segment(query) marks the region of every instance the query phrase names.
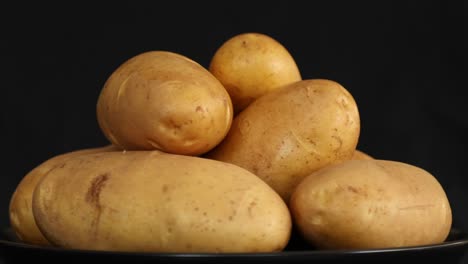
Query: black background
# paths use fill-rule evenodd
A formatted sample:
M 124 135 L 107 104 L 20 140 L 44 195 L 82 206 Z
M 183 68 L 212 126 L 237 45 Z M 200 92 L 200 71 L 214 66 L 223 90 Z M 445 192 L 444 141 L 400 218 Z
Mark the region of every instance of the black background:
M 289 1 L 256 3 L 252 1 L 215 1 L 211 3 L 193 1 L 151 2 L 150 6 L 135 2 L 123 4 L 115 1 L 106 5 L 51 5 L 18 3 L 14 6 L 3 6 L 1 26 L 1 116 L 0 227 L 8 226 L 8 203 L 14 189 L 24 175 L 34 167 L 54 155 L 77 149 L 99 146 L 108 144 L 97 125 L 95 110 L 98 95 L 108 76 L 124 61 L 142 52 L 152 50 L 167 50 L 183 54 L 207 67 L 211 57 L 219 46 L 230 37 L 243 32 L 260 32 L 271 36 L 283 44 L 296 60 L 304 79 L 325 78 L 339 82 L 351 92 L 358 104 L 361 116 L 361 135 L 358 148 L 377 158 L 397 160 L 420 166 L 435 175 L 445 189 L 451 203 L 453 212 L 453 226 L 468 231 L 468 167 L 466 163 L 468 144 L 468 127 L 466 85 L 463 65 L 466 59 L 465 42 L 466 4 L 460 1 L 309 1 Z

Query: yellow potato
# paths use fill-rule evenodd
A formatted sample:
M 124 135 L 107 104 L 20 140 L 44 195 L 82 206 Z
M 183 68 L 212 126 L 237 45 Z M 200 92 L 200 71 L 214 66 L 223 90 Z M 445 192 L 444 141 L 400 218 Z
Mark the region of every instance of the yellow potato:
M 254 175 L 243 169 L 231 164 L 196 157 L 168 154 L 156 151 L 126 151 L 128 152 L 91 154 L 67 160 L 65 164 L 50 171 L 37 187 L 33 199 L 33 211 L 40 229 L 51 243 L 66 248 L 146 252 L 266 252 L 283 250 L 288 241 L 291 229 L 291 220 L 288 208 L 282 199 L 267 185 Z
M 227 92 L 219 81 L 207 70 L 197 63 L 181 55 L 163 51 L 154 51 L 140 54 L 130 59 L 113 72 L 105 84 L 98 99 L 97 108 L 97 117 L 101 128 L 105 136 L 115 145 L 128 150 L 151 150 L 155 149 L 177 154 L 196 155 L 202 154 L 216 146 L 225 136 L 228 131 L 232 121 L 232 103 Z
M 319 248 L 332 249 L 354 249 L 399 247 L 431 244 L 443 242 L 446 238 L 450 230 L 452 219 L 450 204 L 443 189 L 436 179 L 426 171 L 415 166 L 399 162 L 380 160 L 351 160 L 340 164 L 329 166 L 312 174 L 304 179 L 295 190 L 290 201 L 290 209 L 297 227 L 306 239 Z
M 360 129 L 360 121 L 357 106 L 351 94 L 335 81 L 319 80 L 305 80 L 291 84 L 269 93 L 258 99 L 238 115 L 234 119 L 232 127 L 227 136 L 220 145 L 206 156 L 210 158 L 238 165 L 254 173 L 266 182 L 287 201 L 295 186 L 306 176 L 312 172 L 332 163 L 350 159 L 354 152 L 358 141 Z
M 297 66 L 293 58 L 284 46 L 274 39 L 264 34 L 252 33 L 245 33 L 233 37 L 224 43 L 216 52 L 213 57 L 209 68 L 213 75 L 217 77 L 225 87 L 232 99 L 235 114 L 241 111 L 257 98 L 283 85 L 301 80 L 301 76 Z
M 364 160 L 375 159 L 372 156 L 368 155 L 368 154 L 356 149 L 351 158 L 353 160 Z
M 42 245 L 49 245 L 49 243 L 44 237 L 38 228 L 35 221 L 32 210 L 32 199 L 34 190 L 37 184 L 51 169 L 64 163 L 69 158 L 90 153 L 109 151 L 117 150 L 116 146 L 110 146 L 79 150 L 59 155 L 52 158 L 44 162 L 25 175 L 16 188 L 16 189 L 11 198 L 9 208 L 10 225 L 15 232 L 19 239 L 27 243 Z

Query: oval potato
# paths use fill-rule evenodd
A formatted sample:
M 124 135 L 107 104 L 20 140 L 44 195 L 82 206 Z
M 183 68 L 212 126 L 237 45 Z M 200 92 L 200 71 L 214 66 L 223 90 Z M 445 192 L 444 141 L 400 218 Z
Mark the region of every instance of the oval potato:
M 232 127 L 227 136 L 220 145 L 206 156 L 210 158 L 238 165 L 254 173 L 266 182 L 287 201 L 295 186 L 307 175 L 327 165 L 345 160 L 350 159 L 354 152 L 358 141 L 360 129 L 360 121 L 357 106 L 352 96 L 346 89 L 336 82 L 319 79 L 315 80 L 305 80 L 290 84 L 267 94 L 257 100 L 235 117 Z
M 288 208 L 281 198 L 267 185 L 256 176 L 237 166 L 212 160 L 195 157 L 167 154 L 155 151 L 126 151 L 128 152 L 91 154 L 67 160 L 65 164 L 50 171 L 46 177 L 38 185 L 34 194 L 33 207 L 38 226 L 51 243 L 66 248 L 146 252 L 266 252 L 282 250 L 288 242 L 291 228 L 291 220 Z
M 257 33 L 245 33 L 233 37 L 226 41 L 215 53 L 211 61 L 209 68 L 210 72 L 221 81 L 231 96 L 235 113 L 237 113 L 241 111 L 257 98 L 283 85 L 301 80 L 301 76 L 298 68 L 293 58 L 284 46 L 274 39 L 266 35 Z
M 233 115 L 232 108 L 232 103 L 227 92 L 220 82 L 207 70 L 197 63 L 184 56 L 175 53 L 163 51 L 153 51 L 140 54 L 130 59 L 115 70 L 105 83 L 97 102 L 97 118 L 104 135 L 115 145 L 128 150 L 161 150 L 165 152 L 188 155 L 199 155 L 213 148 L 224 138 L 230 127 Z
M 34 190 L 37 184 L 51 169 L 64 163 L 68 159 L 72 157 L 89 153 L 92 153 L 108 151 L 115 151 L 118 149 L 114 146 L 110 145 L 111 146 L 100 147 L 88 149 L 78 150 L 53 157 L 44 162 L 25 175 L 18 185 L 10 200 L 9 209 L 10 225 L 20 240 L 30 244 L 49 245 L 49 242 L 44 237 L 38 228 L 35 221 L 32 210 L 32 199 Z
M 312 174 L 304 179 L 295 190 L 290 201 L 290 209 L 297 227 L 306 239 L 319 248 L 330 249 L 358 249 L 415 246 L 444 242 L 450 230 L 452 218 L 449 202 L 443 189 L 437 180 L 425 170 L 412 165 L 394 161 L 376 160 L 349 160 L 340 164 L 329 166 Z

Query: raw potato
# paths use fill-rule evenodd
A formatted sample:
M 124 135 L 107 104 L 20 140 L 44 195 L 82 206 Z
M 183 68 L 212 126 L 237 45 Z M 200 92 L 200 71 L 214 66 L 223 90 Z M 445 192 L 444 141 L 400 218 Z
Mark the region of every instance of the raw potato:
M 236 35 L 224 43 L 216 52 L 212 59 L 209 69 L 221 82 L 230 94 L 234 107 L 235 114 L 241 111 L 257 98 L 283 85 L 301 80 L 301 76 L 297 66 L 293 58 L 284 46 L 272 38 L 264 34 L 252 33 Z
M 155 149 L 171 153 L 190 155 L 199 155 L 208 151 L 218 144 L 226 135 L 230 127 L 233 115 L 232 108 L 232 103 L 227 92 L 220 82 L 207 70 L 197 63 L 181 55 L 163 51 L 154 51 L 141 54 L 130 59 L 119 67 L 108 79 L 102 90 L 97 103 L 97 117 L 101 128 L 105 136 L 115 145 L 128 150 L 151 150 Z
M 356 149 L 351 158 L 353 160 L 366 160 L 375 159 L 372 156 L 368 155 L 368 154 Z
M 431 244 L 443 242 L 446 238 L 450 230 L 452 218 L 449 202 L 443 189 L 436 179 L 426 171 L 415 166 L 399 162 L 379 160 L 351 160 L 343 163 L 327 167 L 305 178 L 293 193 L 290 203 L 290 209 L 297 226 L 305 238 L 319 248 L 332 249 L 354 249 L 399 247 Z
M 59 155 L 52 158 L 44 162 L 25 175 L 17 187 L 11 198 L 9 208 L 10 225 L 12 227 L 19 239 L 27 243 L 42 245 L 49 245 L 49 243 L 44 237 L 38 228 L 35 221 L 32 210 L 32 202 L 33 192 L 38 182 L 53 168 L 62 164 L 69 158 L 90 153 L 109 151 L 115 151 L 118 149 L 114 146 L 110 145 L 110 146 L 87 149 L 79 150 Z
M 39 184 L 34 194 L 33 207 L 38 226 L 51 243 L 66 248 L 147 252 L 266 252 L 283 250 L 288 241 L 291 229 L 291 220 L 288 208 L 281 198 L 267 185 L 254 175 L 243 169 L 234 165 L 196 157 L 168 154 L 156 151 L 126 151 L 128 152 L 91 154 L 67 160 L 65 164 L 52 170 Z
M 254 102 L 235 118 L 231 129 L 227 136 L 220 145 L 206 156 L 210 158 L 238 165 L 254 173 L 267 183 L 287 201 L 295 186 L 307 175 L 327 165 L 337 162 L 350 159 L 354 152 L 358 141 L 360 129 L 360 121 L 357 106 L 353 98 L 345 88 L 333 81 L 316 79 L 300 81 L 286 86 L 265 95 Z

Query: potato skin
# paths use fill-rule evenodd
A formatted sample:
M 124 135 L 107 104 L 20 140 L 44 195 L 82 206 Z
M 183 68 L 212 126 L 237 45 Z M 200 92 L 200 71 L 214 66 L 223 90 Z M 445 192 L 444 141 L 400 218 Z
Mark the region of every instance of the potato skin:
M 274 39 L 266 35 L 257 33 L 245 33 L 233 37 L 225 42 L 215 53 L 210 63 L 209 70 L 218 78 L 228 91 L 232 99 L 235 114 L 241 111 L 257 98 L 283 85 L 301 80 L 301 76 L 298 68 L 293 58 L 284 46 Z
M 38 186 L 33 198 L 34 213 L 40 229 L 52 244 L 67 248 L 147 252 L 261 252 L 278 251 L 284 248 L 290 236 L 291 220 L 288 208 L 282 200 L 269 186 L 247 171 L 234 165 L 196 157 L 168 154 L 156 151 L 125 151 L 127 152 L 91 154 L 67 160 L 64 167 L 53 168 Z
M 35 221 L 32 210 L 32 199 L 34 190 L 37 184 L 51 169 L 64 163 L 68 159 L 75 156 L 91 153 L 110 151 L 115 151 L 119 150 L 115 146 L 109 145 L 109 146 L 78 150 L 53 157 L 42 163 L 25 175 L 18 185 L 10 200 L 9 209 L 10 225 L 15 232 L 19 239 L 27 243 L 41 245 L 49 245 L 48 241 L 42 234 L 38 228 Z
M 232 121 L 232 103 L 227 92 L 219 81 L 207 70 L 197 63 L 184 56 L 175 53 L 163 51 L 152 51 L 137 55 L 127 61 L 115 70 L 105 83 L 97 102 L 97 116 L 99 124 L 105 136 L 115 145 L 128 150 L 161 150 L 165 152 L 188 155 L 199 155 L 209 150 L 219 143 L 227 133 Z
M 353 160 L 370 160 L 374 159 L 373 157 L 362 151 L 356 149 L 351 158 Z
M 227 136 L 222 143 L 206 156 L 213 159 L 236 164 L 254 173 L 266 182 L 287 201 L 295 186 L 307 175 L 327 165 L 349 159 L 353 154 L 358 141 L 360 129 L 360 121 L 357 106 L 353 98 L 345 88 L 333 81 L 317 79 L 315 80 L 305 80 L 290 84 L 267 94 L 257 100 L 235 117 L 232 127 Z
M 446 238 L 450 230 L 452 219 L 450 204 L 443 189 L 436 179 L 426 171 L 415 166 L 395 161 L 377 160 L 350 160 L 343 163 L 329 166 L 310 175 L 299 184 L 292 196 L 290 202 L 290 208 L 295 224 L 306 239 L 319 248 L 332 249 L 354 249 L 400 247 L 431 244 L 443 242 Z

